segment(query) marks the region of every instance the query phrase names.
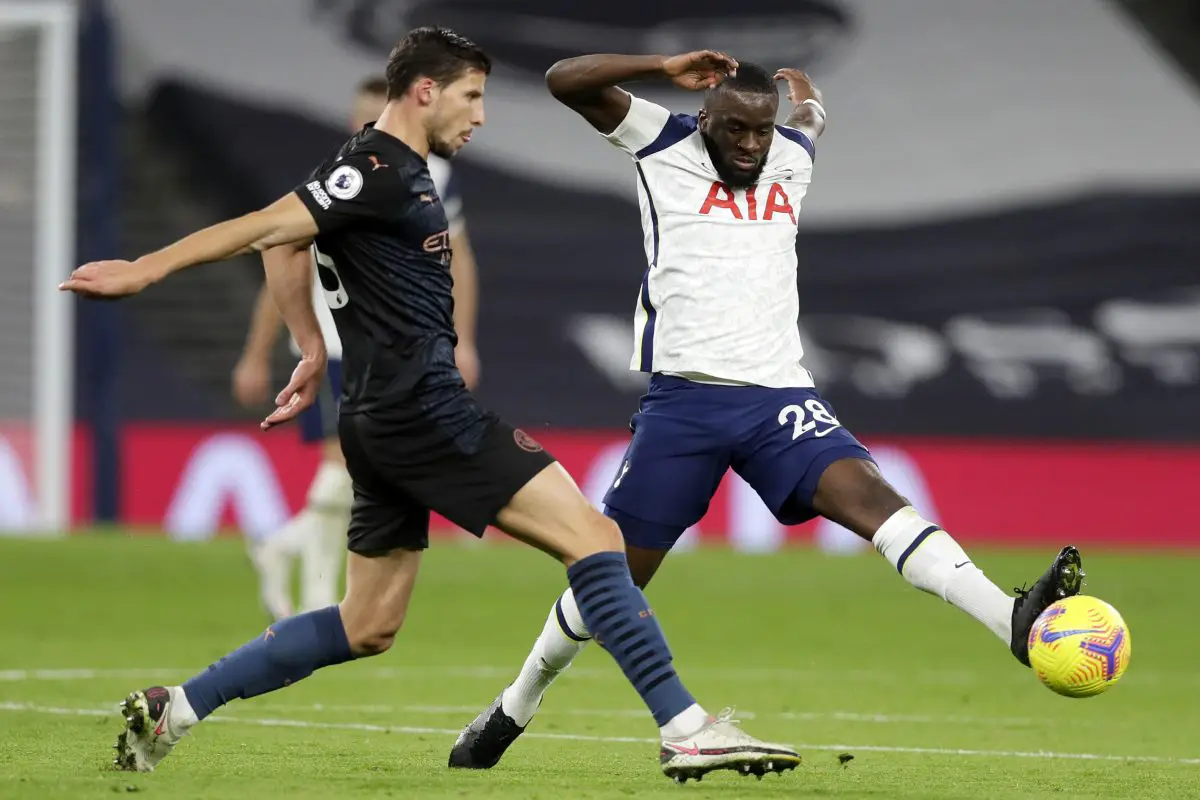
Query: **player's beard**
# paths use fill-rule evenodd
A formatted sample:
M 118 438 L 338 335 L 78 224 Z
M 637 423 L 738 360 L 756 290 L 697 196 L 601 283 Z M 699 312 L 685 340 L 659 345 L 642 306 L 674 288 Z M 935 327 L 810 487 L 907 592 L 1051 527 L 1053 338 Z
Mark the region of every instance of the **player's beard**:
M 434 137 L 430 137 L 429 142 L 430 151 L 431 153 L 444 159 L 450 159 L 456 154 L 457 149 L 447 142 L 440 138 Z
M 451 126 L 444 123 L 436 114 L 426 129 L 428 142 L 431 153 L 444 159 L 451 159 L 457 152 L 459 147 L 455 142 L 457 134 L 448 136 L 446 132 Z
M 726 162 L 719 149 L 709 136 L 701 132 L 701 136 L 715 170 L 723 183 L 732 188 L 742 189 L 750 187 L 756 183 L 762 172 L 766 162 L 765 158 L 761 159 L 753 170 L 748 172 L 736 169 Z

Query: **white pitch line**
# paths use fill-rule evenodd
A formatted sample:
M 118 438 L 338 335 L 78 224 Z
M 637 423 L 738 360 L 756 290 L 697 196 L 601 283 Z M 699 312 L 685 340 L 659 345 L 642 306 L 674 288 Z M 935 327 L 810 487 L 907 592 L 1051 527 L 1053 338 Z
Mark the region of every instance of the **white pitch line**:
M 1191 765 L 1200 766 L 1200 758 L 1121 755 L 1043 751 L 1023 751 L 865 745 L 803 743 L 796 746 L 799 750 L 879 752 L 886 753 L 978 757 L 1128 762 Z M 305 729 L 338 730 L 419 735 L 434 735 L 457 736 L 461 729 L 377 725 L 358 723 L 337 723 L 265 718 L 248 718 L 213 715 L 207 721 L 231 723 L 263 727 L 283 727 Z M 0 702 L 0 711 L 33 713 L 49 715 L 97 717 L 115 715 L 116 709 L 106 711 L 101 709 L 50 707 L 24 703 Z M 646 738 L 527 732 L 525 738 L 611 743 L 659 744 L 657 739 Z
M 820 680 L 836 680 L 840 683 L 856 683 L 948 686 L 994 685 L 998 682 L 1027 685 L 1031 679 L 1027 672 L 1016 670 L 1000 673 L 945 670 L 922 670 L 909 672 L 889 670 L 853 670 L 841 671 L 832 669 L 691 667 L 686 670 L 686 676 L 721 680 L 794 682 Z M 204 667 L 158 668 L 41 668 L 0 670 L 0 682 L 69 681 L 116 679 L 139 681 L 180 680 L 200 671 Z M 420 678 L 483 680 L 510 680 L 515 673 L 516 666 L 452 666 L 435 666 L 357 667 L 353 670 L 322 672 L 323 679 L 380 680 Z M 1142 686 L 1171 686 L 1200 685 L 1200 675 L 1142 671 L 1125 681 L 1135 681 Z M 574 666 L 561 675 L 566 680 L 592 680 L 625 681 L 623 674 L 613 667 L 584 667 Z
M 860 682 L 883 683 L 916 682 L 940 685 L 970 685 L 986 681 L 991 684 L 1004 679 L 996 675 L 983 675 L 966 671 L 921 671 L 906 673 L 883 670 L 833 670 L 778 668 L 712 668 L 698 667 L 687 670 L 688 676 L 750 681 L 793 681 L 834 678 L 842 682 Z M 79 681 L 104 679 L 159 680 L 181 679 L 204 668 L 160 668 L 44 668 L 0 670 L 0 682 L 53 681 Z M 514 666 L 453 666 L 415 666 L 358 668 L 350 672 L 324 674 L 353 676 L 353 680 L 418 678 L 495 679 L 510 679 L 516 670 Z M 620 681 L 626 680 L 619 670 L 609 667 L 575 667 L 563 672 L 563 678 Z M 1014 679 L 1029 677 L 1017 674 Z
M 79 681 L 103 679 L 153 680 L 176 678 L 192 674 L 197 670 L 159 668 L 151 669 L 100 669 L 79 668 L 75 669 L 14 669 L 0 670 L 0 682 L 61 681 Z
M 738 709 L 736 715 L 745 720 L 769 718 L 797 721 L 826 721 L 879 724 L 959 724 L 993 726 L 1020 726 L 1045 725 L 1046 721 L 1033 718 L 950 715 L 917 715 L 853 712 L 849 711 L 773 712 L 760 713 Z M 476 714 L 483 706 L 446 705 L 328 704 L 324 703 L 294 704 L 265 702 L 255 704 L 260 710 L 278 712 L 329 712 L 442 715 L 455 714 Z M 538 715 L 638 719 L 647 716 L 646 709 L 606 709 L 568 708 L 564 709 L 542 709 Z
M 863 683 L 893 685 L 967 686 L 1002 683 L 1029 685 L 1031 678 L 1027 672 L 1016 670 L 1000 673 L 945 670 L 921 670 L 908 672 L 889 670 L 850 670 L 785 668 L 689 667 L 686 672 L 687 677 L 754 682 L 762 681 L 795 682 L 819 680 L 836 680 L 840 683 Z M 180 680 L 202 670 L 204 666 L 173 668 L 41 668 L 0 670 L 0 682 L 79 681 L 116 679 L 138 681 Z M 417 666 L 357 667 L 353 670 L 322 672 L 323 679 L 363 681 L 419 678 L 479 680 L 510 680 L 516 672 L 516 666 L 451 666 Z M 1141 686 L 1173 686 L 1200 685 L 1200 675 L 1142 671 L 1125 681 L 1135 681 Z M 573 667 L 562 674 L 564 680 L 600 680 L 621 682 L 626 678 L 614 667 Z

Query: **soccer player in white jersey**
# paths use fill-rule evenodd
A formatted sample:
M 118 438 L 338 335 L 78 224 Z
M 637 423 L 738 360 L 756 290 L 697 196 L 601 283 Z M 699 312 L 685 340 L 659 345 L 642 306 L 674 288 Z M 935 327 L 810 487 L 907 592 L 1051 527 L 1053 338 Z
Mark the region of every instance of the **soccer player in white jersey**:
M 632 420 L 632 442 L 604 500 L 606 514 L 620 525 L 634 581 L 645 587 L 679 537 L 703 516 L 722 477 L 731 467 L 753 487 L 782 524 L 793 525 L 821 515 L 863 536 L 912 585 L 954 604 L 986 626 L 1028 667 L 1027 638 L 1034 619 L 1054 600 L 1079 592 L 1082 562 L 1074 547 L 1064 547 L 1033 587 L 1008 595 L 990 581 L 948 533 L 922 516 L 884 480 L 867 450 L 845 429 L 803 365 L 798 323 L 796 221 L 813 173 L 815 143 L 825 128 L 824 100 L 802 72 L 788 68 L 772 73 L 713 51 L 700 51 L 672 57 L 595 55 L 561 61 L 546 73 L 550 91 L 635 162 L 648 266 L 636 303 L 633 369 L 651 373 L 649 388 Z M 546 689 L 590 639 L 570 589 L 558 599 L 518 677 L 461 734 L 450 755 L 451 767 L 491 768 L 531 721 Z M 618 88 L 619 83 L 665 77 L 684 89 L 707 91 L 698 116 L 676 114 Z M 704 767 L 707 753 L 676 750 L 663 743 L 662 763 Z M 783 125 L 777 125 L 778 81 L 786 82 L 792 109 Z
M 305 507 L 282 527 L 261 541 L 248 541 L 249 553 L 260 579 L 260 600 L 268 612 L 277 620 L 294 614 L 290 581 L 293 563 L 300 560 L 300 611 L 311 611 L 337 603 L 345 535 L 352 499 L 352 488 L 337 434 L 337 399 L 341 389 L 341 343 L 319 280 L 314 279 L 314 305 L 328 351 L 328 382 L 323 385 L 317 401 L 299 417 L 301 440 L 321 446 L 321 462 L 308 491 Z M 447 160 L 431 155 L 427 164 L 450 223 L 455 324 L 459 339 L 454 358 L 468 388 L 474 389 L 479 377 L 479 361 L 475 343 L 476 315 L 478 306 L 476 265 L 462 210 L 462 200 L 451 177 L 451 168 Z M 270 401 L 270 357 L 283 323 L 265 284 L 257 299 L 245 347 L 233 374 L 233 392 L 238 401 L 248 407 L 258 407 Z M 387 79 L 381 76 L 364 79 L 357 88 L 350 130 L 357 131 L 378 118 L 387 101 Z M 299 358 L 300 352 L 292 340 L 291 352 Z

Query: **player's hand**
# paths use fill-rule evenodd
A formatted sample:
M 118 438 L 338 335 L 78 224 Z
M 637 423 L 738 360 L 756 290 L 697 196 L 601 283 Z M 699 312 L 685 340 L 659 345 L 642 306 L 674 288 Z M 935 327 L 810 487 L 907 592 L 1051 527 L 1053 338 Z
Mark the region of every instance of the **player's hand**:
M 774 76 L 775 81 L 786 81 L 789 89 L 787 99 L 794 105 L 798 105 L 807 99 L 816 97 L 816 93 L 809 77 L 802 70 L 790 68 L 778 69 Z
M 68 279 L 59 285 L 59 290 L 72 292 L 86 297 L 101 298 L 117 298 L 137 294 L 161 277 L 153 266 L 144 260 L 133 261 L 111 260 L 88 263 L 74 270 Z
M 719 84 L 725 77 L 736 74 L 738 64 L 736 60 L 723 53 L 709 50 L 701 50 L 674 56 L 667 59 L 663 64 L 663 72 L 678 86 L 685 89 L 695 91 L 711 88 Z
M 476 347 L 472 344 L 460 342 L 456 347 L 455 356 L 456 365 L 468 389 L 473 391 L 479 384 L 481 369 L 480 359 Z
M 326 352 L 322 348 L 319 352 L 304 355 L 293 372 L 289 383 L 277 396 L 275 401 L 277 408 L 259 424 L 264 431 L 292 420 L 315 402 L 322 381 L 325 375 L 327 360 Z
M 233 395 L 242 406 L 248 408 L 262 405 L 266 403 L 269 397 L 270 371 L 269 360 L 260 357 L 250 356 L 243 356 L 238 362 L 233 372 Z

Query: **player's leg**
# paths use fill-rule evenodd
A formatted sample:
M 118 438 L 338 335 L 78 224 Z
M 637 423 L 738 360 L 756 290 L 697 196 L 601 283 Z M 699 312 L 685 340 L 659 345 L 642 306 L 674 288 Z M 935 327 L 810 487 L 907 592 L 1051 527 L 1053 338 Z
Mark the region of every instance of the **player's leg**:
M 330 360 L 328 370 L 328 381 L 322 385 L 316 402 L 298 417 L 299 434 L 303 443 L 322 447 L 321 460 L 307 494 L 305 506 L 262 542 L 252 546 L 251 559 L 260 576 L 260 596 L 263 604 L 276 620 L 294 614 L 291 586 L 292 564 L 299 558 L 301 566 L 301 610 L 314 610 L 337 602 L 337 589 L 341 574 L 341 555 L 352 496 L 351 484 L 337 437 L 337 398 L 340 394 L 341 378 L 340 361 Z
M 823 472 L 810 502 L 815 511 L 867 539 L 912 586 L 948 601 L 979 621 L 1007 644 L 1015 657 L 1028 667 L 1028 634 L 1036 617 L 1055 600 L 1079 593 L 1083 575 L 1079 553 L 1074 547 L 1064 547 L 1030 589 L 1018 589 L 1015 597 L 1005 593 L 984 574 L 948 532 L 923 517 L 887 483 L 873 462 L 852 458 L 833 462 Z
M 257 575 L 260 604 L 272 619 L 278 621 L 294 614 L 294 605 L 290 589 L 291 569 L 295 555 L 282 539 L 283 529 L 279 529 L 262 539 L 247 536 L 246 543 L 248 557 Z
M 605 644 L 648 707 L 660 726 L 671 736 L 681 736 L 701 727 L 707 716 L 683 686 L 671 663 L 671 656 L 661 631 L 641 591 L 633 584 L 619 527 L 590 504 L 563 469 L 555 463 L 530 480 L 497 515 L 496 526 L 510 535 L 556 556 L 567 566 L 575 607 L 586 631 Z
M 599 516 L 564 473 L 543 473 L 518 492 L 497 518 L 497 524 L 519 538 L 564 558 L 571 587 L 556 603 L 516 685 L 525 683 L 512 711 L 527 721 L 549 682 L 577 654 L 590 635 L 613 645 L 607 647 L 649 706 L 664 732 L 663 769 L 680 778 L 718 768 L 739 768 L 752 772 L 793 767 L 798 759 L 790 748 L 755 741 L 723 720 L 710 720 L 683 688 L 671 664 L 670 652 L 636 583 L 646 584 L 678 537 L 702 515 L 728 463 L 728 447 L 702 424 L 706 415 L 686 406 L 696 395 L 679 395 L 653 386 L 635 423 L 635 439 L 606 499 L 609 517 L 616 517 L 632 560 L 612 548 L 613 520 Z M 503 708 L 506 692 L 463 731 L 450 757 L 451 766 L 492 767 L 523 729 Z M 701 730 L 686 744 L 689 728 Z
M 322 459 L 308 492 L 305 507 L 294 519 L 296 540 L 301 563 L 300 578 L 301 610 L 314 610 L 337 602 L 342 574 L 342 556 L 353 497 L 353 490 L 338 435 L 338 404 L 342 387 L 341 361 L 334 359 L 328 363 L 328 381 L 322 385 L 316 405 L 322 426 Z
M 266 631 L 179 686 L 158 686 L 132 693 L 122 704 L 127 724 L 116 745 L 118 768 L 132 771 L 151 771 L 170 752 L 188 729 L 231 700 L 250 698 L 289 686 L 321 668 L 384 652 L 390 646 L 403 621 L 420 561 L 420 552 L 427 544 L 429 512 L 398 497 L 368 469 L 359 467 L 356 474 L 366 479 L 357 486 L 349 536 L 350 556 L 347 573 L 347 593 L 341 604 L 286 618 L 268 627 Z
M 681 781 L 717 769 L 734 769 L 749 775 L 791 769 L 799 763 L 799 755 L 789 746 L 762 742 L 741 731 L 726 715 L 711 717 L 685 688 L 676 671 L 662 630 L 642 592 L 634 584 L 624 552 L 620 528 L 594 508 L 563 469 L 554 465 L 543 470 L 518 492 L 496 518 L 496 525 L 508 534 L 558 557 L 567 566 L 568 578 L 583 624 L 616 662 L 645 703 L 659 727 L 662 740 L 660 760 L 664 773 Z
M 706 424 L 704 415 L 677 408 L 680 397 L 690 397 L 692 393 L 671 389 L 671 383 L 656 377 L 629 425 L 633 436 L 605 498 L 605 512 L 621 529 L 631 575 L 636 586 L 644 588 L 681 534 L 704 515 L 709 501 L 729 463 L 729 448 Z M 593 638 L 578 608 L 573 590 L 569 587 L 554 603 L 518 675 L 491 704 L 469 724 L 451 752 L 449 762 L 452 767 L 491 768 L 531 722 L 547 690 Z
M 536 713 L 547 690 L 593 639 L 577 605 L 573 592 L 569 587 L 554 603 L 536 640 L 517 676 L 492 703 L 471 722 L 450 753 L 449 766 L 483 769 L 493 767 L 527 727 Z M 663 526 L 647 523 L 640 527 L 610 510 L 606 513 L 619 523 L 626 540 L 625 552 L 633 582 L 640 589 L 644 589 L 669 552 L 669 548 L 689 526 Z M 660 542 L 657 547 L 641 547 L 630 544 L 631 536 L 653 530 Z
M 1026 663 L 1025 636 L 1035 616 L 1056 598 L 1078 592 L 1081 575 L 1078 552 L 1066 547 L 1033 588 L 1013 598 L 990 581 L 949 534 L 923 517 L 885 481 L 866 449 L 842 426 L 829 405 L 812 389 L 760 390 L 752 405 L 760 422 L 747 433 L 744 454 L 735 461 L 735 468 L 750 482 L 782 523 L 795 525 L 818 514 L 840 524 L 869 541 L 915 587 L 945 599 L 978 620 L 1009 645 L 1016 657 Z
M 322 446 L 322 461 L 307 494 L 306 506 L 299 516 L 310 520 L 300 541 L 300 606 L 302 610 L 314 610 L 337 602 L 343 570 L 342 563 L 353 495 L 352 482 L 346 467 L 339 440 L 335 436 L 326 439 Z
M 293 565 L 301 555 L 305 540 L 311 537 L 317 521 L 306 506 L 262 540 L 250 544 L 250 557 L 259 577 L 260 600 L 270 615 L 277 621 L 295 614 L 295 605 L 292 595 L 291 582 Z M 328 410 L 322 410 L 322 403 L 318 402 L 306 409 L 297 419 L 298 433 L 303 444 L 316 446 L 324 441 L 329 420 Z M 320 466 L 313 484 L 315 485 L 321 473 Z M 309 497 L 313 493 L 310 486 Z

